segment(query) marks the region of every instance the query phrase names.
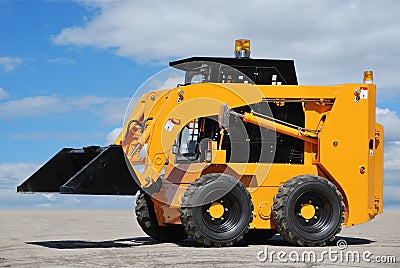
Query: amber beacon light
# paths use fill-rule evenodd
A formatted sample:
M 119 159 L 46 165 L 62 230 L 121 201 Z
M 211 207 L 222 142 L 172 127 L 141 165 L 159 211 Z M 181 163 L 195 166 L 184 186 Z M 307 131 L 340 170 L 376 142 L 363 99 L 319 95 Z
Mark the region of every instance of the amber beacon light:
M 364 71 L 364 77 L 363 82 L 366 84 L 372 84 L 373 82 L 373 71 Z
M 238 39 L 236 40 L 235 41 L 235 57 L 238 58 L 250 58 L 250 40 L 246 39 Z

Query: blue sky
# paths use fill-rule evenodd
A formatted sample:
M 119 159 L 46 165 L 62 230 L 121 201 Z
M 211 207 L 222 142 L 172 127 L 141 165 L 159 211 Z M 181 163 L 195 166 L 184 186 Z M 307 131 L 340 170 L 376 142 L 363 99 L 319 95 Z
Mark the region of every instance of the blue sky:
M 165 68 L 169 60 L 192 56 L 232 56 L 234 38 L 251 38 L 253 58 L 295 58 L 300 84 L 326 85 L 340 83 L 356 83 L 362 81 L 362 70 L 373 69 L 378 90 L 377 109 L 378 121 L 386 126 L 385 179 L 385 204 L 390 208 L 400 208 L 400 181 L 398 177 L 400 170 L 400 95 L 399 91 L 400 31 L 399 2 L 395 0 L 371 1 L 345 1 L 338 3 L 331 1 L 265 1 L 249 0 L 242 9 L 228 0 L 192 2 L 190 6 L 184 1 L 103 1 L 99 0 L 63 1 L 0 0 L 0 149 L 0 208 L 114 208 L 133 209 L 132 198 L 43 195 L 15 195 L 15 186 L 63 147 L 80 147 L 94 144 L 105 145 L 112 140 L 117 128 L 121 127 L 125 108 L 134 92 L 148 77 Z

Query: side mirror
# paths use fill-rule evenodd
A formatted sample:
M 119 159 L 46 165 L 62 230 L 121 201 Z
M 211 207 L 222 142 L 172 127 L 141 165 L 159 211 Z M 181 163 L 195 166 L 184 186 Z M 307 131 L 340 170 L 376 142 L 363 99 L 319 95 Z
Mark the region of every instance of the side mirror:
M 221 105 L 218 116 L 219 127 L 225 129 L 225 130 L 229 129 L 229 106 L 226 104 L 222 104 L 224 105 Z

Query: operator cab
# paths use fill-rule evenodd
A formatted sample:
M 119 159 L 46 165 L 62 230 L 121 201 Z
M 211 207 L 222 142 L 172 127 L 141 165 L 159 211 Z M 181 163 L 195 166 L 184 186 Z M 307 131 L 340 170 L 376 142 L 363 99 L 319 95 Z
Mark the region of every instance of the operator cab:
M 192 57 L 168 63 L 170 66 L 185 72 L 185 81 L 183 86 L 200 83 L 247 83 L 259 85 L 298 85 L 294 60 L 260 59 L 250 58 L 250 41 L 246 39 L 238 39 L 235 45 L 235 58 L 211 57 Z M 231 118 L 231 131 L 223 137 L 221 147 L 226 151 L 227 157 L 226 162 L 251 163 L 263 163 L 267 162 L 299 164 L 303 164 L 304 141 L 279 133 L 273 133 L 269 130 Z M 204 154 L 202 149 L 207 140 L 219 141 L 221 137 L 220 130 L 217 119 L 212 117 L 198 118 L 188 123 L 178 136 L 175 143 L 176 163 L 202 162 Z M 263 114 L 268 114 L 277 119 L 303 127 L 305 123 L 303 107 L 301 102 L 286 103 L 278 105 L 272 101 L 262 101 L 233 109 L 240 113 L 253 111 Z M 249 155 L 233 152 L 232 143 L 239 152 L 250 145 Z M 262 148 L 271 148 L 271 154 L 264 152 Z M 240 130 L 239 125 L 245 125 Z

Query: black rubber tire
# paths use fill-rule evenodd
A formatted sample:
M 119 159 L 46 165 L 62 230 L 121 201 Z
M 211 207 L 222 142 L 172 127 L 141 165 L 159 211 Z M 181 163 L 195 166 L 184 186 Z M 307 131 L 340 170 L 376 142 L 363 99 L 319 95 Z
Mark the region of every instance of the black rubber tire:
M 243 239 L 248 243 L 251 244 L 253 243 L 258 244 L 267 242 L 270 239 L 276 234 L 277 234 L 277 231 L 274 229 L 251 229 L 244 235 Z
M 300 246 L 324 246 L 328 242 L 333 240 L 336 234 L 340 232 L 342 224 L 344 220 L 344 213 L 345 207 L 342 196 L 333 183 L 324 178 L 313 175 L 301 175 L 291 179 L 282 185 L 280 187 L 278 192 L 275 196 L 272 210 L 273 220 L 279 233 L 285 240 L 292 244 Z M 310 201 L 315 207 L 315 216 L 307 221 L 299 214 L 301 206 Z
M 211 173 L 200 177 L 188 187 L 182 197 L 181 212 L 181 221 L 186 231 L 196 242 L 205 246 L 212 247 L 230 246 L 243 239 L 243 235 L 249 230 L 249 225 L 253 219 L 253 205 L 250 194 L 242 183 L 236 179 L 226 174 Z M 226 210 L 221 218 L 212 220 L 211 215 L 206 211 L 212 202 L 222 200 Z
M 162 242 L 173 242 L 171 243 L 179 242 L 187 238 L 187 235 L 184 229 L 181 225 L 177 225 L 159 226 L 154 209 L 154 204 L 149 195 L 142 191 L 141 191 L 136 201 L 135 211 L 137 218 L 137 220 L 143 231 L 153 239 Z

